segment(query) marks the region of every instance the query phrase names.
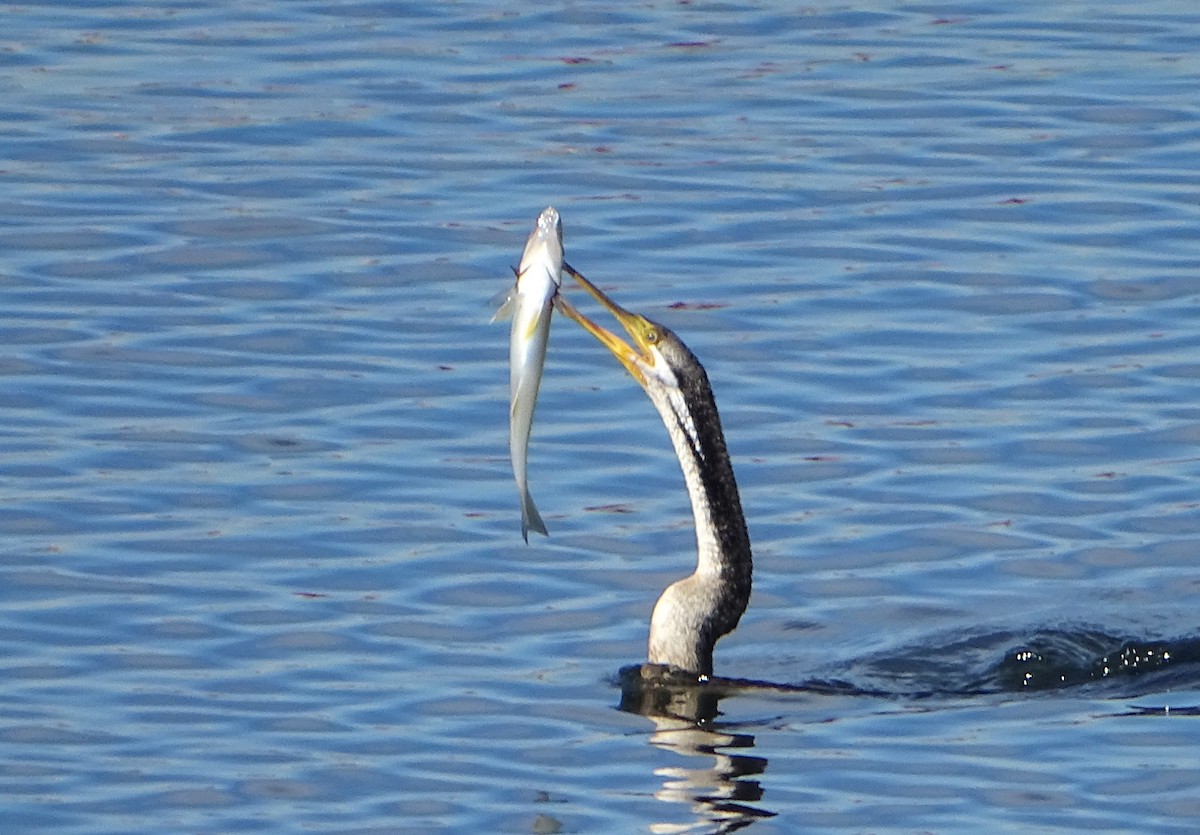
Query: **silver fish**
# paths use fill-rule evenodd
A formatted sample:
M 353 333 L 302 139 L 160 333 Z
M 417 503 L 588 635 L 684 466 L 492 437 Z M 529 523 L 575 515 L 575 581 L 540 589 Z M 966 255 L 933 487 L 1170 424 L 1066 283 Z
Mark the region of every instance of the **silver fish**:
M 534 410 L 545 360 L 553 303 L 561 285 L 563 264 L 562 226 L 558 211 L 551 206 L 541 212 L 526 243 L 514 286 L 492 320 L 512 316 L 510 343 L 510 452 L 513 470 L 521 501 L 523 537 L 527 543 L 530 529 L 546 536 L 547 531 L 530 495 L 527 480 L 527 455 Z

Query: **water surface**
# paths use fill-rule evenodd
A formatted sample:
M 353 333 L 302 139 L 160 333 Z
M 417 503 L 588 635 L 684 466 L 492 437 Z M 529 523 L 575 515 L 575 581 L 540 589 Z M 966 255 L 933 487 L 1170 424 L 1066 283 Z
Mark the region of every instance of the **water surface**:
M 1074 3 L 809 5 L 648 3 L 617 11 L 592 3 L 259 3 L 242 6 L 29 3 L 5 8 L 0 179 L 0 410 L 0 641 L 0 807 L 12 832 L 373 832 L 850 831 L 1190 831 L 1197 815 L 1200 676 L 1186 663 L 1059 688 L 971 690 L 971 682 L 1019 652 L 1189 645 L 1197 637 L 1200 338 L 1198 12 L 1184 0 L 1150 0 L 1135 7 Z M 692 525 L 675 459 L 651 405 L 604 351 L 564 318 L 556 323 L 533 436 L 531 484 L 552 536 L 523 545 L 507 450 L 507 327 L 487 323 L 534 217 L 548 203 L 563 212 L 569 260 L 628 307 L 669 324 L 705 362 L 720 405 L 756 551 L 756 594 L 739 630 L 717 647 L 720 675 L 782 683 L 845 681 L 850 690 L 742 690 L 719 699 L 720 715 L 697 723 L 683 694 L 674 718 L 623 711 L 617 670 L 644 660 L 645 623 L 659 589 L 691 569 Z

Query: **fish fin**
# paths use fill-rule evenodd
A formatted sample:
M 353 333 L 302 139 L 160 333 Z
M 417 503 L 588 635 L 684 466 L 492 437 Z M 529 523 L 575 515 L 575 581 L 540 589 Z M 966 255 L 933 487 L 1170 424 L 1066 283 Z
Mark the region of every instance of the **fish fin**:
M 493 315 L 490 321 L 492 323 L 498 321 L 510 319 L 514 313 L 516 305 L 515 301 L 517 294 L 515 287 L 510 287 L 498 293 L 489 301 L 488 305 L 500 305 Z
M 522 533 L 524 540 L 528 545 L 528 536 L 530 529 L 547 537 L 549 535 L 546 527 L 529 494 L 525 493 L 522 497 Z

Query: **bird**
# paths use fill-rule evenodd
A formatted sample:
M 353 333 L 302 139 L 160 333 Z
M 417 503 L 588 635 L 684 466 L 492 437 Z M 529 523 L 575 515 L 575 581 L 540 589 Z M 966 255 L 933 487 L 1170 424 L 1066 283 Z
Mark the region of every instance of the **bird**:
M 629 336 L 630 343 L 584 316 L 562 294 L 556 297 L 556 307 L 605 346 L 644 390 L 665 423 L 684 477 L 693 512 L 697 547 L 696 570 L 689 576 L 671 583 L 658 598 L 651 617 L 647 653 L 649 664 L 706 679 L 713 675 L 713 652 L 716 641 L 736 628 L 748 605 L 752 588 L 752 551 L 747 527 L 713 392 L 704 367 L 684 342 L 670 329 L 639 314 L 625 310 L 564 261 L 563 269 L 613 315 Z

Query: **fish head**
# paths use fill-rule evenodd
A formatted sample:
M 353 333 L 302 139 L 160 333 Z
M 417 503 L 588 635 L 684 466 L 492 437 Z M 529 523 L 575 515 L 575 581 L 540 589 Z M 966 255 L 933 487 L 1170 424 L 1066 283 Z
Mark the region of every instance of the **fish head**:
M 556 285 L 561 284 L 561 266 L 563 258 L 563 235 L 561 219 L 558 211 L 553 207 L 547 207 L 539 215 L 527 240 L 519 267 L 517 271 L 518 281 L 532 268 L 538 266 L 545 270 Z
M 541 237 L 556 239 L 561 249 L 563 236 L 561 217 L 556 209 L 552 206 L 544 209 L 539 215 L 535 223 L 534 234 Z

